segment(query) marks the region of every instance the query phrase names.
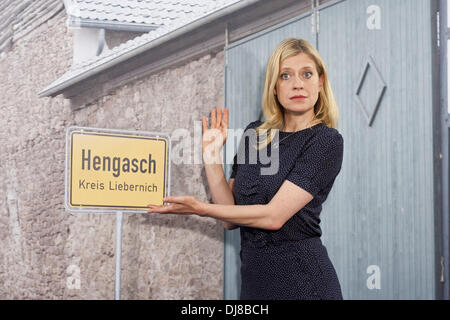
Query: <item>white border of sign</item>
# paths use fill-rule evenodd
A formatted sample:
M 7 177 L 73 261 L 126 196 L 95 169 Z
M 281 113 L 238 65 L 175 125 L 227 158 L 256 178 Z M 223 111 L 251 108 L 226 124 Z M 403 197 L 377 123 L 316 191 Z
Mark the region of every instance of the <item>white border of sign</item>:
M 159 137 L 167 139 L 168 143 L 167 162 L 168 160 L 167 171 L 167 196 L 170 196 L 170 164 L 171 142 L 169 134 L 165 133 L 157 132 L 140 131 L 120 130 L 86 127 L 72 126 L 67 129 L 66 134 L 65 178 L 65 196 L 64 205 L 67 211 L 78 214 L 92 213 L 103 214 L 120 212 L 129 213 L 148 213 L 145 209 L 140 210 L 114 209 L 96 209 L 91 207 L 87 208 L 79 207 L 81 208 L 75 208 L 69 205 L 68 200 L 69 183 L 70 161 L 70 135 L 72 131 L 82 131 L 91 132 L 125 134 L 127 135 Z

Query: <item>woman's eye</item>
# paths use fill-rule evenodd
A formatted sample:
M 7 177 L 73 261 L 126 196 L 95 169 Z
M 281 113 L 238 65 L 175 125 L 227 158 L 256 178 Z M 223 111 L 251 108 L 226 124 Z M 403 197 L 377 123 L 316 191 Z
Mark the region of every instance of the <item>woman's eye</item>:
M 284 73 L 280 75 L 280 79 L 281 78 L 285 80 L 288 80 L 290 77 L 290 75 L 286 73 Z M 312 77 L 312 72 L 306 72 L 303 74 L 304 78 L 308 79 Z

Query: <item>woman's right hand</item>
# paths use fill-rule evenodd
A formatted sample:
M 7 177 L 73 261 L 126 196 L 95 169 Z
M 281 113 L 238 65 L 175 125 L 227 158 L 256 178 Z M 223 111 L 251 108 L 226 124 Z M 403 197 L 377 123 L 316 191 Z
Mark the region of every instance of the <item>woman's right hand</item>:
M 205 116 L 202 116 L 203 133 L 202 140 L 202 153 L 204 154 L 208 147 L 209 153 L 212 153 L 211 156 L 217 156 L 220 152 L 227 139 L 227 135 L 229 115 L 229 109 L 225 108 L 222 115 L 222 107 L 217 107 L 211 111 L 211 115 L 210 128 L 208 128 L 207 120 Z M 217 141 L 216 139 L 221 139 Z

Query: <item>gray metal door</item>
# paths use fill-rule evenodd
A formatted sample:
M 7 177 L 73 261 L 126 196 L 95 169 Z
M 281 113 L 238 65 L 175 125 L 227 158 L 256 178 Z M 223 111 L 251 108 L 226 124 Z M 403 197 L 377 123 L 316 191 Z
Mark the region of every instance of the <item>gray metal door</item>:
M 440 101 L 441 111 L 439 115 L 441 127 L 441 148 L 439 156 L 439 160 L 441 164 L 442 182 L 442 229 L 442 233 L 441 264 L 442 268 L 440 278 L 440 290 L 442 290 L 442 298 L 447 300 L 450 299 L 450 284 L 448 280 L 450 276 L 449 265 L 450 246 L 449 239 L 449 198 L 450 194 L 449 189 L 450 180 L 449 169 L 450 164 L 449 157 L 449 152 L 450 146 L 449 142 L 450 130 L 450 105 L 448 100 L 449 86 L 449 66 L 450 68 L 448 49 L 450 41 L 450 23 L 448 15 L 450 8 L 448 0 L 439 0 L 440 44 L 440 53 L 439 74 L 441 82 L 440 88 Z
M 242 128 L 259 117 L 264 76 L 267 60 L 274 47 L 282 40 L 289 37 L 304 38 L 317 47 L 326 64 L 340 112 L 339 130 L 344 138 L 344 160 L 342 169 L 321 213 L 324 243 L 338 274 L 345 299 L 435 299 L 436 275 L 434 218 L 436 213 L 433 154 L 433 120 L 432 25 L 430 19 L 432 8 L 429 0 L 349 0 L 330 2 L 319 7 L 320 21 L 318 37 L 311 32 L 311 12 L 292 20 L 236 43 L 228 47 L 228 64 L 226 68 L 226 104 L 231 110 L 230 128 Z M 225 234 L 225 260 L 224 299 L 239 298 L 239 230 Z M 228 165 L 226 177 L 231 173 Z
M 343 167 L 332 191 L 324 206 L 322 217 L 323 239 L 337 270 L 343 289 L 344 297 L 350 299 L 435 299 L 435 264 L 434 221 L 435 217 L 433 157 L 433 96 L 431 4 L 429 0 L 358 0 L 341 2 L 323 8 L 320 12 L 320 29 L 318 49 L 327 65 L 340 110 L 340 120 L 339 129 L 345 140 Z

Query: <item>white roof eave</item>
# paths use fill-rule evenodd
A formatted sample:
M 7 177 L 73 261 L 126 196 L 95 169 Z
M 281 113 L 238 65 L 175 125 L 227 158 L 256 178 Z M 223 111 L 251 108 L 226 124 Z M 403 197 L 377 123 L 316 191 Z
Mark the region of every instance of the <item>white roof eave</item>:
M 81 27 L 90 28 L 99 28 L 108 30 L 125 31 L 145 32 L 149 32 L 156 29 L 162 25 L 148 24 L 138 23 L 124 22 L 105 20 L 96 20 L 80 18 L 72 16 L 68 16 L 68 28 L 77 28 Z
M 102 54 L 96 59 L 81 67 L 73 66 L 71 69 L 40 92 L 37 94 L 41 97 L 55 96 L 62 93 L 66 89 L 92 76 L 100 73 L 106 70 L 138 55 L 193 30 L 229 14 L 236 12 L 259 1 L 260 0 L 241 0 L 225 7 L 209 13 L 186 23 L 177 24 L 172 26 L 162 27 L 138 37 L 109 51 L 104 55 Z

